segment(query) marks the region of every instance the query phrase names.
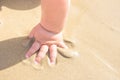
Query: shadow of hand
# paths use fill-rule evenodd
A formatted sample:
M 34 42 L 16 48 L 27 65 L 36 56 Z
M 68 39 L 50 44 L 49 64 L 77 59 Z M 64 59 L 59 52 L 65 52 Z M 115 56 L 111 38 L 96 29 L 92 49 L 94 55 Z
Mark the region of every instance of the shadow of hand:
M 0 41 L 0 70 L 5 69 L 16 64 L 20 62 L 24 59 L 25 59 L 25 52 L 26 50 L 24 46 L 23 48 L 22 42 L 27 38 L 25 37 L 18 37 L 20 38 L 15 38 L 3 41 Z

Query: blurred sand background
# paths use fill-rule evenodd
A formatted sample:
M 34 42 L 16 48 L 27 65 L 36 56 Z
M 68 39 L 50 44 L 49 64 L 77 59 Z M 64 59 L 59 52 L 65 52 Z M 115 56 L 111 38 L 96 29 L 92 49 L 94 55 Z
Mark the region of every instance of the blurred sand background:
M 67 45 L 72 45 L 71 48 L 78 52 L 79 52 L 80 56 L 75 58 L 67 58 L 58 54 L 56 66 L 52 67 L 48 66 L 47 59 L 47 55 L 45 58 L 42 62 L 41 65 L 36 65 L 33 63 L 34 57 L 33 55 L 30 59 L 26 59 L 24 56 L 26 51 L 27 51 L 28 47 L 24 47 L 29 44 L 23 42 L 27 41 L 26 40 L 26 37 L 29 33 L 32 28 L 40 21 L 41 14 L 40 5 L 40 1 L 38 0 L 0 0 L 0 80 L 120 80 L 120 0 L 71 0 L 71 5 L 70 12 L 68 17 L 68 21 L 64 30 L 64 39 L 69 41 Z M 22 45 L 24 44 L 25 46 Z

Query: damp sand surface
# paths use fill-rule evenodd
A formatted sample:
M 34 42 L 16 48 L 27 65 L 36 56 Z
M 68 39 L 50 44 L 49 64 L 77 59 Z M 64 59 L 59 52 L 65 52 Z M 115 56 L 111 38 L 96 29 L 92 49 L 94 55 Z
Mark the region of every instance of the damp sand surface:
M 65 28 L 63 32 L 64 36 L 64 40 L 67 45 L 68 45 L 69 49 L 66 50 L 59 48 L 58 49 L 57 61 L 55 66 L 49 66 L 48 61 L 48 56 L 47 54 L 43 60 L 42 60 L 40 64 L 35 64 L 34 61 L 35 55 L 34 55 L 30 58 L 26 59 L 25 56 L 26 51 L 27 51 L 32 43 L 32 41 L 27 38 L 27 36 L 31 30 L 40 20 L 41 14 L 41 10 L 39 2 L 39 0 L 14 0 L 10 1 L 6 0 L 1 0 L 0 3 L 0 80 L 120 80 L 120 25 L 120 4 L 119 6 L 120 1 L 118 0 L 90 0 L 92 1 L 86 0 L 71 0 L 71 5 L 67 23 Z

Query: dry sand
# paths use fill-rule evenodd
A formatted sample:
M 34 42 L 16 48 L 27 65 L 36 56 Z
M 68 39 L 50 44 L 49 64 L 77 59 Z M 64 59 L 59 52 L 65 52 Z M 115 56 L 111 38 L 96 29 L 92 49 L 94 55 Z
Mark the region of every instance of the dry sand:
M 77 51 L 80 55 L 81 56 L 70 58 L 66 58 L 68 57 L 63 56 L 58 53 L 57 62 L 56 66 L 52 67 L 48 66 L 47 59 L 47 55 L 39 66 L 33 63 L 34 57 L 33 55 L 29 60 L 24 57 L 25 53 L 28 49 L 29 44 L 27 43 L 26 42 L 27 38 L 26 37 L 29 33 L 32 28 L 40 21 L 40 14 L 41 10 L 40 9 L 39 0 L 0 0 L 0 80 L 120 80 L 120 4 L 119 6 L 120 1 L 118 0 L 72 0 L 70 11 L 70 13 L 68 17 L 68 21 L 64 30 L 64 39 L 67 40 L 67 43 L 71 49 L 72 50 Z M 68 52 L 61 52 L 65 54 L 65 55 L 71 53 L 70 51 Z

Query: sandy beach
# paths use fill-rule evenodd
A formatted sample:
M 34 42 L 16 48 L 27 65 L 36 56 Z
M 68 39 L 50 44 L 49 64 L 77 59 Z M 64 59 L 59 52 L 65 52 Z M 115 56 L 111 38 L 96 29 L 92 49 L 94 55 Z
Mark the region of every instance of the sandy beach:
M 69 46 L 70 50 L 68 51 L 61 51 L 63 50 L 58 51 L 57 62 L 56 66 L 50 67 L 48 64 L 48 58 L 46 54 L 46 57 L 42 60 L 41 64 L 36 64 L 34 63 L 34 59 L 35 55 L 28 59 L 25 58 L 25 54 L 26 52 L 29 48 L 31 44 L 31 40 L 28 40 L 27 36 L 33 27 L 39 22 L 40 22 L 41 14 L 40 0 L 0 0 L 0 80 L 120 80 L 120 4 L 119 6 L 120 1 L 118 0 L 71 0 L 71 5 L 67 23 L 65 28 L 63 32 L 64 36 L 64 39 L 67 45 Z M 71 53 L 78 53 L 79 55 L 80 56 L 75 56 L 69 57 Z M 62 54 L 60 53 L 64 54 L 66 55 L 60 55 Z

